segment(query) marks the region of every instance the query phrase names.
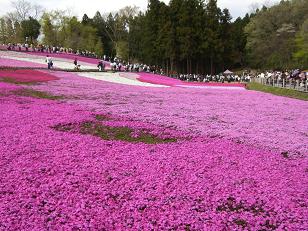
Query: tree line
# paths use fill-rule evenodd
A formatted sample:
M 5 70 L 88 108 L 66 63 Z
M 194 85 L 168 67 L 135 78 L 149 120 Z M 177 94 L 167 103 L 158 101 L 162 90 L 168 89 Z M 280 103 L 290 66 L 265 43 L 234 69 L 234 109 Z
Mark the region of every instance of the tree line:
M 307 0 L 295 0 L 283 1 L 271 7 L 263 7 L 233 21 L 228 9 L 220 9 L 217 5 L 217 0 L 171 0 L 168 5 L 158 0 L 149 0 L 147 11 L 141 12 L 137 7 L 126 7 L 116 12 L 106 14 L 96 13 L 94 17 L 90 18 L 85 14 L 81 20 L 65 11 L 52 11 L 39 13 L 40 7 L 32 6 L 25 9 L 20 7 L 25 0 L 18 0 L 19 7 L 13 12 L 0 19 L 0 42 L 24 42 L 26 37 L 35 44 L 40 35 L 39 41 L 47 45 L 68 47 L 77 50 L 85 50 L 112 57 L 117 56 L 130 62 L 138 62 L 161 67 L 168 73 L 217 73 L 227 69 L 243 68 L 247 67 L 259 69 L 272 69 L 303 68 L 308 67 L 308 19 L 304 17 L 308 12 Z

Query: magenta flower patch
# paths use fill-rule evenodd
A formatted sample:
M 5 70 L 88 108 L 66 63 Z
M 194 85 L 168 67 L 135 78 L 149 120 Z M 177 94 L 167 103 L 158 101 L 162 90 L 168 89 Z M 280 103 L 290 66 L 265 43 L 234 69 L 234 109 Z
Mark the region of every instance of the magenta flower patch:
M 0 70 L 0 80 L 3 79 L 8 79 L 21 83 L 29 83 L 42 82 L 54 80 L 58 80 L 59 78 L 48 73 L 42 72 L 43 71 L 31 70 Z
M 138 73 L 138 76 L 140 77 L 136 78 L 142 82 L 143 82 L 155 84 L 160 84 L 170 86 L 181 86 L 186 87 L 184 86 L 200 87 L 204 86 L 223 87 L 240 87 L 244 88 L 245 86 L 245 84 L 237 83 L 239 84 L 233 83 L 231 84 L 227 83 L 202 83 L 190 82 L 186 82 L 176 79 L 168 77 L 150 73 Z
M 0 230 L 293 230 L 307 230 L 308 225 L 307 170 L 308 163 L 307 120 L 308 107 L 307 102 L 248 91 L 171 88 L 153 88 L 119 85 L 80 77 L 74 74 L 63 72 L 56 72 L 57 81 L 46 81 L 38 85 L 22 86 L 0 82 Z M 16 90 L 36 91 L 64 97 L 60 100 L 14 94 Z M 144 131 L 157 139 L 177 139 L 176 142 L 135 142 Z M 108 134 L 107 138 L 102 139 L 101 134 Z M 122 128 L 127 129 L 118 136 Z M 35 78 L 29 74 L 29 79 Z
M 45 65 L 36 63 L 27 61 L 23 61 L 17 60 L 12 59 L 0 58 L 0 66 L 3 67 L 23 67 L 40 68 L 44 68 L 47 66 Z

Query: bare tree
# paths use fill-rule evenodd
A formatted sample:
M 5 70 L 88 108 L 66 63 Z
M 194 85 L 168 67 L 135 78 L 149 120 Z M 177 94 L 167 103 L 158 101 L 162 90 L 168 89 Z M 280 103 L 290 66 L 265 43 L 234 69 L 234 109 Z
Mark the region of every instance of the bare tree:
M 127 19 L 132 18 L 138 15 L 139 11 L 139 7 L 135 6 L 127 6 L 119 10 L 118 14 L 123 18 Z
M 32 4 L 30 1 L 24 0 L 15 0 L 17 1 L 12 1 L 11 3 L 14 9 L 14 12 L 12 12 L 8 13 L 8 17 L 12 19 L 16 19 L 13 21 L 21 21 L 25 20 L 30 17 L 37 19 L 39 19 L 42 15 L 44 11 L 44 8 L 40 5 L 36 4 Z
M 257 10 L 259 9 L 259 10 L 264 6 L 268 8 L 278 3 L 278 0 L 266 0 L 262 3 L 255 2 L 251 4 L 250 4 L 249 8 L 249 12 L 252 13 L 256 13 Z
M 38 20 L 43 14 L 45 10 L 41 5 L 35 4 L 33 5 L 32 6 L 32 17 Z
M 129 32 L 128 24 L 129 25 L 130 18 L 131 19 L 138 15 L 139 11 L 139 7 L 133 6 L 134 7 L 128 6 L 126 6 L 118 11 L 111 14 L 113 18 L 113 22 L 111 25 L 108 19 L 110 15 L 106 14 L 103 16 L 105 24 L 104 28 L 106 33 L 111 41 L 115 44 L 122 39 L 123 33 L 123 31 Z
M 19 21 L 26 20 L 29 16 L 31 12 L 32 8 L 31 3 L 25 0 L 18 0 L 16 1 L 12 1 L 11 3 L 15 10 L 17 17 Z
M 277 0 L 265 0 L 263 4 L 265 6 L 268 8 L 273 6 L 279 3 L 279 1 Z
M 4 16 L 8 19 L 12 20 L 14 22 L 19 21 L 19 20 L 18 16 L 16 12 L 10 12 L 8 13 Z

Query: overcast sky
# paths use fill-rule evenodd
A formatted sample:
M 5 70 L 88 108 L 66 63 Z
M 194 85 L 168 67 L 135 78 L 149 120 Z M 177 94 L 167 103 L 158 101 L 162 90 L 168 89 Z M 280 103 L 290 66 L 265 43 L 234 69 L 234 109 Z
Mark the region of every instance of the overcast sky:
M 92 17 L 96 11 L 100 11 L 102 13 L 110 12 L 111 11 L 115 11 L 128 5 L 135 5 L 139 7 L 143 10 L 147 8 L 147 0 L 27 0 L 32 3 L 36 3 L 41 5 L 48 10 L 55 9 L 71 9 L 76 15 L 81 16 L 85 13 L 87 13 L 89 17 Z M 251 11 L 252 7 L 256 4 L 261 5 L 265 3 L 270 3 L 276 0 L 218 0 L 218 4 L 220 8 L 228 8 L 230 11 L 233 18 L 237 18 L 239 16 L 244 16 L 246 13 Z M 11 4 L 11 0 L 0 0 L 0 16 L 12 10 Z M 169 0 L 162 0 L 166 3 L 169 3 Z

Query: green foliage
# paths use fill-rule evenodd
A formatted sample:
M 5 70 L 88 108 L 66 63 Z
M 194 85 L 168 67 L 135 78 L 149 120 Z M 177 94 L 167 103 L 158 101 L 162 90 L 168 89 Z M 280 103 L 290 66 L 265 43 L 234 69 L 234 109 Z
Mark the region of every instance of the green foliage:
M 90 135 L 98 137 L 104 140 L 113 140 L 134 143 L 156 144 L 177 142 L 177 138 L 162 138 L 157 135 L 152 134 L 148 131 L 144 129 L 140 130 L 136 130 L 132 128 L 128 127 L 119 127 L 107 126 L 99 122 L 92 121 L 88 121 L 80 124 L 62 124 L 52 127 L 58 131 L 65 132 L 75 132 L 87 135 Z
M 84 16 L 82 23 L 76 17 L 72 17 L 66 16 L 64 12 L 58 11 L 52 11 L 54 12 L 45 13 L 42 18 L 41 22 L 44 36 L 44 44 L 55 46 L 56 45 L 61 45 L 74 50 L 84 50 L 97 53 L 97 54 L 102 55 L 103 53 L 103 46 L 102 42 L 100 38 L 97 34 L 97 29 L 92 24 L 92 20 Z
M 7 17 L 3 17 L 5 18 L 0 18 L 0 42 L 5 43 L 17 43 L 24 42 L 23 34 L 22 33 L 22 29 L 20 23 L 17 21 L 13 21 L 9 18 Z
M 233 25 L 229 11 L 226 9 L 222 11 L 218 8 L 216 0 L 209 0 L 206 5 L 203 0 L 171 0 L 168 6 L 158 0 L 151 0 L 148 5 L 148 9 L 144 14 L 140 14 L 130 22 L 129 45 L 129 52 L 132 59 L 141 61 L 151 65 L 157 65 L 163 67 L 167 73 L 181 72 L 184 73 L 216 73 L 235 66 L 241 66 L 245 64 L 244 60 L 246 56 L 245 52 L 246 36 L 243 29 L 250 20 L 249 15 L 243 19 L 239 18 L 235 27 Z
M 168 5 L 159 0 L 149 0 L 147 12 L 139 12 L 137 7 L 126 7 L 114 13 L 107 14 L 103 16 L 98 11 L 92 19 L 85 14 L 81 20 L 68 14 L 64 11 L 57 11 L 45 12 L 40 21 L 42 28 L 44 44 L 54 46 L 62 46 L 76 50 L 94 52 L 99 55 L 118 56 L 127 61 L 133 61 L 161 67 L 168 73 L 218 73 L 227 69 L 249 67 L 263 69 L 308 68 L 308 24 L 307 20 L 308 8 L 307 0 L 296 0 L 282 1 L 278 4 L 268 8 L 264 6 L 251 14 L 233 21 L 228 9 L 220 9 L 217 5 L 217 0 L 171 0 Z M 20 23 L 14 19 L 14 15 L 9 13 L 10 17 L 0 18 L 0 42 L 6 43 L 11 42 L 24 42 L 25 37 L 29 37 L 34 42 L 39 34 L 40 26 L 36 20 L 31 18 Z
M 14 27 L 13 41 L 16 45 L 16 43 L 20 43 L 22 40 L 22 28 L 20 23 L 16 21 L 15 20 Z
M 52 95 L 46 92 L 38 91 L 31 89 L 21 89 L 14 91 L 14 94 L 21 96 L 28 97 L 30 97 L 42 99 L 56 100 L 60 100 L 63 99 L 63 96 L 58 96 Z
M 82 18 L 82 24 L 85 25 L 89 25 L 93 23 L 93 21 L 89 18 L 87 14 L 84 14 Z
M 0 41 L 3 43 L 7 43 L 8 39 L 7 41 L 6 28 L 6 23 L 4 18 L 0 18 Z
M 121 58 L 125 60 L 128 60 L 129 58 L 129 51 L 128 42 L 126 41 L 118 41 L 116 44 L 117 57 Z
M 28 82 L 18 81 L 13 78 L 9 77 L 0 77 L 0 82 L 4 82 L 18 85 L 32 85 L 37 83 L 35 82 Z
M 231 58 L 235 52 L 234 48 L 232 35 L 233 31 L 230 14 L 227 9 L 222 12 L 218 7 L 216 0 L 211 0 L 205 5 L 203 0 L 171 0 L 168 6 L 157 0 L 150 0 L 148 6 L 146 13 L 134 18 L 130 24 L 129 44 L 130 50 L 130 56 L 137 60 L 153 65 L 158 65 L 164 68 L 166 72 L 170 73 L 175 72 L 204 73 L 209 71 L 214 72 L 222 71 L 225 67 L 231 68 L 234 62 Z
M 298 33 L 295 40 L 296 44 L 296 52 L 294 53 L 294 57 L 297 62 L 299 63 L 301 68 L 307 68 L 308 66 L 308 19 L 306 19 L 301 27 L 301 29 Z
M 36 41 L 36 40 L 40 34 L 40 30 L 41 26 L 39 22 L 35 19 L 31 17 L 27 20 L 23 20 L 21 23 L 21 32 L 24 39 L 25 39 L 28 37 L 30 42 L 32 43 Z
M 215 68 L 216 70 L 214 61 L 219 63 L 222 61 L 223 47 L 222 40 L 221 40 L 219 28 L 220 28 L 220 21 L 221 11 L 217 6 L 217 0 L 209 0 L 206 9 L 205 19 L 206 21 L 203 46 L 205 49 L 205 54 L 208 54 L 208 58 L 210 63 L 210 71 L 213 75 Z
M 203 0 L 173 0 L 167 5 L 159 0 L 149 0 L 146 13 L 138 12 L 137 7 L 126 7 L 114 13 L 104 16 L 97 12 L 94 17 L 90 18 L 85 14 L 81 21 L 74 17 L 68 16 L 65 11 L 53 11 L 44 13 L 41 19 L 44 45 L 62 46 L 76 50 L 84 50 L 95 52 L 100 55 L 105 54 L 112 57 L 119 56 L 125 60 L 138 62 L 163 67 L 167 73 L 179 72 L 200 73 L 216 73 L 235 66 L 241 66 L 245 64 L 245 52 L 243 47 L 246 40 L 243 29 L 249 20 L 249 16 L 237 19 L 236 24 L 231 22 L 231 17 L 229 11 L 219 9 L 216 0 L 208 0 L 206 4 Z
M 234 52 L 232 56 L 232 59 L 234 63 L 235 67 L 242 67 L 247 65 L 247 55 L 246 48 L 247 38 L 247 34 L 243 32 L 245 28 L 250 21 L 250 17 L 247 13 L 243 19 L 239 18 L 236 19 L 232 25 L 232 35 L 231 33 L 234 48 Z
M 157 0 L 150 0 L 148 5 L 148 9 L 141 23 L 140 33 L 144 36 L 140 37 L 141 40 L 140 43 L 141 43 L 142 57 L 137 57 L 147 63 L 155 64 L 157 65 L 161 57 L 159 51 L 158 43 L 157 42 L 159 34 L 160 20 L 161 13 L 162 9 L 165 4 Z
M 298 60 L 294 59 L 293 55 L 296 51 L 296 44 L 298 48 L 298 52 L 295 56 L 299 58 L 303 52 L 303 44 L 306 44 L 300 31 L 300 26 L 304 24 L 305 17 L 308 13 L 308 5 L 306 0 L 292 0 L 290 1 L 281 1 L 279 4 L 267 9 L 257 12 L 245 29 L 248 36 L 247 41 L 247 48 L 249 52 L 250 59 L 249 60 L 252 67 L 259 68 L 271 68 L 275 69 L 277 68 L 281 69 L 297 67 L 299 66 Z
M 42 29 L 44 36 L 43 43 L 47 45 L 53 45 L 57 44 L 57 34 L 56 27 L 52 24 L 52 20 L 50 14 L 46 13 L 45 12 L 41 20 L 42 25 Z

